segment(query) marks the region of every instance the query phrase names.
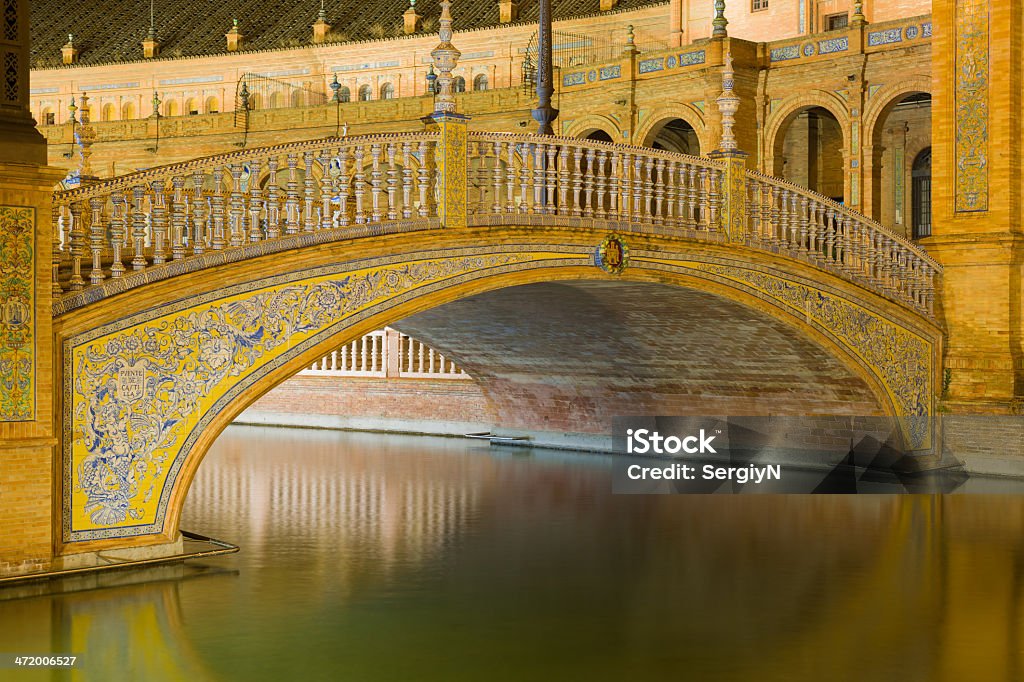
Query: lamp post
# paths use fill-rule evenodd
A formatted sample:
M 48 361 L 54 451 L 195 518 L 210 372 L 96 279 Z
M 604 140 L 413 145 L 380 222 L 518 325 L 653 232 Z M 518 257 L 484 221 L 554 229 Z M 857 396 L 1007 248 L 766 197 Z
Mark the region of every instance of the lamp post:
M 538 98 L 538 107 L 532 110 L 532 115 L 538 124 L 538 134 L 549 135 L 553 134 L 552 122 L 557 118 L 559 111 L 551 106 L 551 97 L 554 91 L 553 80 L 552 55 L 552 31 L 551 0 L 539 0 L 538 53 L 538 61 L 536 91 Z
M 156 90 L 154 90 L 152 100 L 153 113 L 156 123 L 155 145 L 152 151 L 154 154 L 158 152 L 160 136 L 160 116 L 159 107 L 162 102 L 161 101 Z

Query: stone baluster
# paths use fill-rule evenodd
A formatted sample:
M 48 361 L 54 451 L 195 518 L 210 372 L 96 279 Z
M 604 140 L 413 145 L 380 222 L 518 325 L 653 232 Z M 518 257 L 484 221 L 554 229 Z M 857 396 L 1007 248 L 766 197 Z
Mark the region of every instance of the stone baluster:
M 687 196 L 688 202 L 686 217 L 687 222 L 690 228 L 699 231 L 702 218 L 701 212 L 702 212 L 701 206 L 704 200 L 703 193 L 703 181 L 704 175 L 701 170 L 697 166 L 690 164 L 688 168 Z
M 244 196 L 241 190 L 241 175 L 243 171 L 243 165 L 236 163 L 229 166 L 232 183 L 232 188 L 229 198 L 229 246 L 234 247 L 242 246 L 245 239 L 244 224 Z
M 132 266 L 134 271 L 140 271 L 146 269 L 147 263 L 144 251 L 147 232 L 147 216 L 144 209 L 146 189 L 145 185 L 135 185 L 133 189 L 132 231 L 133 243 L 133 255 Z
M 565 215 L 571 214 L 570 201 L 571 178 L 570 161 L 570 151 L 568 145 L 561 143 L 558 147 L 558 214 Z
M 248 239 L 251 244 L 261 241 L 264 237 L 261 221 L 264 206 L 263 193 L 259 183 L 261 167 L 260 160 L 252 160 L 249 165 L 250 173 L 248 183 L 249 194 L 248 203 Z
M 205 176 L 202 171 L 195 171 L 192 177 L 193 197 L 193 205 L 191 214 L 193 227 L 191 244 L 193 254 L 200 255 L 205 252 L 208 236 L 204 229 L 207 217 L 205 209 L 206 203 L 203 193 L 203 188 L 205 180 Z
M 654 209 L 654 223 L 661 225 L 666 223 L 665 217 L 666 177 L 666 163 L 665 159 L 659 157 L 655 162 L 654 172 L 655 182 Z
M 350 222 L 349 211 L 349 198 L 351 190 L 350 160 L 349 145 L 342 145 L 339 149 L 338 153 L 339 171 L 339 209 L 338 214 L 339 218 L 338 222 L 339 226 L 348 226 Z M 412 172 L 410 168 L 408 171 L 411 176 Z
M 528 193 L 528 189 L 530 177 L 529 160 L 531 156 L 530 147 L 530 143 L 523 143 L 521 146 L 520 159 L 521 163 L 520 174 L 520 193 L 519 212 L 525 214 L 529 212 Z
M 550 214 L 556 214 L 556 201 L 557 173 L 556 156 L 558 152 L 558 147 L 554 144 L 546 144 L 546 159 L 545 174 L 546 192 L 545 213 Z
M 322 170 L 318 186 L 319 205 L 316 209 L 318 217 L 314 224 L 316 230 L 333 228 L 333 213 L 331 206 L 334 192 L 331 168 L 331 157 L 329 151 L 325 148 L 320 150 L 317 160 Z
M 127 202 L 122 192 L 113 192 L 111 196 L 111 214 L 110 227 L 112 254 L 111 277 L 116 279 L 122 277 L 125 271 L 122 261 L 122 250 L 126 232 L 128 212 Z
M 651 221 L 656 219 L 654 212 L 654 202 L 655 186 L 657 182 L 657 178 L 655 175 L 655 159 L 651 156 L 647 156 L 645 159 L 643 175 L 644 179 L 644 205 L 643 214 L 646 220 Z
M 626 221 L 630 220 L 631 213 L 633 188 L 632 167 L 632 155 L 628 153 L 624 153 L 621 158 L 620 184 L 622 193 L 620 204 L 620 216 L 622 220 Z
M 303 158 L 305 169 L 305 175 L 303 185 L 303 231 L 309 233 L 315 231 L 317 223 L 314 206 L 316 199 L 316 182 L 314 178 L 314 172 L 315 153 L 308 151 L 303 153 Z M 323 173 L 327 174 L 327 169 L 323 169 Z
M 534 212 L 540 214 L 546 212 L 545 199 L 545 177 L 546 179 L 545 165 L 546 143 L 533 144 L 533 192 Z
M 790 220 L 789 224 L 790 228 L 789 242 L 790 246 L 790 250 L 794 253 L 800 253 L 801 244 L 800 241 L 801 214 L 800 209 L 800 204 L 801 196 L 795 191 L 790 194 Z
M 603 148 L 597 150 L 596 158 L 595 205 L 595 215 L 599 218 L 604 218 L 609 214 L 605 207 L 609 204 L 607 199 L 608 175 L 607 167 L 608 161 L 608 152 Z
M 397 220 L 398 216 L 397 196 L 398 186 L 398 171 L 396 163 L 396 159 L 397 149 L 395 143 L 389 142 L 386 148 L 387 167 L 386 176 L 386 188 L 388 203 L 386 216 L 388 220 Z
M 753 227 L 753 240 L 756 245 L 763 247 L 765 240 L 765 228 L 763 215 L 764 203 L 764 197 L 766 185 L 758 179 L 752 179 L 751 184 L 752 194 L 752 198 L 750 214 L 751 224 Z
M 779 246 L 780 250 L 789 250 L 790 220 L 790 212 L 789 214 L 791 190 L 784 188 L 781 190 L 780 201 Z
M 381 146 L 378 142 L 370 145 L 371 165 L 370 181 L 371 195 L 371 209 L 370 222 L 377 223 L 381 222 L 382 214 L 380 200 L 383 184 L 382 178 L 383 174 L 381 170 Z
M 573 187 L 572 185 L 573 197 L 572 203 L 573 205 L 572 214 L 575 216 L 583 216 L 583 203 L 581 194 L 583 185 L 583 174 L 584 176 L 583 161 L 584 149 L 579 146 L 575 146 L 573 154 Z
M 841 248 L 841 244 L 839 240 L 838 217 L 837 211 L 830 206 L 827 210 L 826 222 L 825 245 L 825 262 L 835 264 L 841 262 L 839 252 Z
M 608 181 L 609 191 L 609 209 L 608 213 L 609 217 L 615 218 L 620 216 L 621 208 L 620 198 L 621 186 L 621 157 L 618 151 L 614 150 L 609 153 L 609 177 Z
M 642 222 L 646 214 L 643 209 L 645 192 L 649 183 L 649 179 L 643 173 L 644 157 L 638 154 L 634 157 L 633 170 L 633 203 L 632 222 Z
M 800 196 L 797 211 L 798 220 L 797 235 L 798 250 L 802 256 L 806 257 L 808 253 L 807 243 L 809 232 L 809 220 L 808 216 L 809 206 L 809 199 L 805 196 Z M 794 197 L 794 204 L 796 204 L 797 197 Z
M 715 181 L 715 171 L 704 168 L 699 168 L 699 174 L 700 178 L 699 183 L 701 204 L 699 212 L 701 229 L 709 231 L 716 231 L 716 215 L 718 192 L 718 187 Z
M 355 148 L 354 160 L 355 168 L 354 178 L 355 214 L 355 220 L 356 224 L 364 224 L 368 221 L 364 207 L 364 199 L 367 186 L 365 168 L 364 164 L 366 153 L 365 145 L 357 145 Z
M 584 194 L 583 207 L 585 216 L 590 217 L 594 217 L 594 195 L 596 175 L 596 150 L 589 147 L 586 151 L 586 171 L 584 175 Z
M 278 180 L 278 173 L 280 165 L 278 156 L 271 156 L 267 163 L 268 171 L 266 207 L 267 239 L 278 239 L 281 235 L 281 214 L 280 191 Z
M 286 160 L 288 167 L 288 181 L 286 187 L 285 214 L 285 234 L 288 235 L 299 233 L 300 204 L 298 188 L 298 158 L 296 154 L 289 154 Z
M 430 171 L 429 160 L 432 156 L 432 151 L 427 141 L 421 141 L 419 145 L 419 154 L 420 164 L 417 173 L 419 196 L 419 206 L 418 213 L 420 217 L 428 217 L 430 213 L 429 193 L 430 187 Z
M 95 285 L 100 284 L 105 277 L 102 267 L 102 255 L 106 230 L 104 214 L 105 197 L 92 197 L 90 201 L 91 214 L 89 241 L 92 258 L 92 268 L 90 274 L 90 284 Z
M 153 265 L 166 263 L 166 241 L 168 226 L 165 196 L 165 180 L 156 180 L 151 182 L 150 213 L 150 226 L 153 249 Z
M 505 168 L 506 196 L 506 201 L 504 209 L 507 214 L 515 213 L 515 183 L 517 175 L 515 167 L 516 152 L 515 151 L 515 143 L 509 142 L 503 148 L 506 155 Z
M 52 234 L 51 254 L 52 280 L 51 284 L 53 296 L 57 297 L 63 293 L 63 289 L 60 284 L 59 279 L 60 272 L 59 272 L 63 250 L 62 246 L 63 242 L 63 217 L 66 212 L 66 206 L 62 203 L 54 201 L 51 207 L 51 217 L 53 229 Z
M 503 209 L 501 202 L 501 193 L 504 177 L 504 171 L 502 165 L 502 143 L 498 141 L 492 142 L 493 160 L 492 172 L 493 194 L 493 202 L 490 208 L 492 214 L 501 214 Z
M 172 192 L 171 201 L 171 255 L 173 260 L 180 260 L 186 257 L 186 242 L 188 234 L 188 219 L 187 212 L 189 208 L 184 189 L 186 178 L 182 176 L 174 176 L 171 181 Z
M 402 142 L 402 215 L 403 219 L 411 219 L 413 212 L 413 190 L 412 145 L 409 141 Z M 343 217 L 346 212 L 346 208 L 343 202 L 342 211 Z M 347 174 L 343 170 L 343 175 Z
M 84 286 L 84 280 L 81 273 L 81 263 L 84 251 L 85 234 L 82 213 L 82 205 L 78 202 L 74 202 L 69 205 L 70 217 L 69 242 L 69 251 L 71 256 L 72 274 L 69 283 L 72 291 L 80 291 Z
M 214 192 L 210 199 L 210 209 L 213 235 L 210 246 L 214 250 L 223 250 L 226 245 L 225 220 L 224 167 L 218 166 L 213 171 Z

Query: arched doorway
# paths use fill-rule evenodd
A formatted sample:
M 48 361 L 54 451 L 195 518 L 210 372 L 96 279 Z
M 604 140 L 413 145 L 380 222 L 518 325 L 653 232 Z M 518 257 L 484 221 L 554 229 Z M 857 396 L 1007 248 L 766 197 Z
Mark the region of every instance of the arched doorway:
M 823 107 L 810 107 L 794 113 L 781 127 L 775 141 L 773 174 L 797 185 L 819 193 L 840 203 L 844 202 L 844 172 L 843 133 L 840 123 L 833 113 Z
M 931 236 L 932 213 L 931 208 L 931 146 L 920 152 L 914 160 L 912 168 L 911 213 L 912 225 L 912 237 L 916 239 Z
M 699 156 L 701 152 L 699 139 L 695 130 L 691 124 L 680 118 L 672 118 L 664 121 L 653 129 L 643 144 L 648 147 L 695 156 Z
M 908 236 L 916 236 L 915 211 L 917 203 L 914 193 L 917 189 L 915 180 L 918 162 L 926 150 L 930 166 L 931 128 L 931 94 L 919 91 L 900 95 L 892 99 L 881 111 L 871 129 L 871 156 L 868 167 L 871 173 L 871 200 L 868 212 L 876 220 Z M 928 215 L 930 227 L 930 209 Z
M 589 132 L 583 136 L 583 139 L 595 141 L 609 142 L 613 142 L 613 137 L 605 131 L 601 129 L 596 129 Z

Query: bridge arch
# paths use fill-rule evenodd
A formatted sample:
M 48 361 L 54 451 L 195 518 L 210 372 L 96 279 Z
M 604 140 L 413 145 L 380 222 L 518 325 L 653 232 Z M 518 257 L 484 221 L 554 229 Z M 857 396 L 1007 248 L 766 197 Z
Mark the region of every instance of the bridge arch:
M 613 226 L 562 218 L 561 225 L 542 226 L 534 225 L 525 233 L 512 216 L 486 230 L 447 230 L 443 237 L 415 230 L 356 239 L 342 231 L 326 237 L 290 236 L 292 249 L 153 282 L 129 297 L 104 290 L 95 302 L 65 313 L 54 322 L 63 357 L 62 551 L 72 553 L 120 546 L 165 543 L 177 537 L 179 513 L 198 463 L 222 429 L 258 396 L 340 343 L 401 319 L 474 294 L 523 284 L 572 280 L 626 281 L 665 284 L 718 296 L 777 321 L 824 350 L 864 384 L 884 414 L 928 412 L 939 332 L 898 305 L 808 265 L 769 254 L 741 253 L 718 244 L 683 244 L 667 237 L 629 233 L 630 263 L 621 275 L 610 275 L 594 265 L 595 251 Z M 881 368 L 881 357 L 897 360 Z

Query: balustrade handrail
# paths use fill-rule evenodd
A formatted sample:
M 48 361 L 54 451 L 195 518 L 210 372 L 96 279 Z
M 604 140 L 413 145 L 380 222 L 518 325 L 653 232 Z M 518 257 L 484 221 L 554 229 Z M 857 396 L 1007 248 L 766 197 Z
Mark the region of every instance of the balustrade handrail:
M 598 150 L 613 151 L 634 156 L 641 156 L 670 161 L 676 161 L 718 170 L 726 168 L 723 162 L 707 157 L 686 155 L 681 153 L 619 143 L 575 138 L 552 135 L 543 135 L 520 133 L 475 131 L 468 134 L 468 141 L 507 142 L 545 144 Z
M 53 275 L 54 291 L 59 297 L 64 281 L 74 291 L 166 263 L 303 233 L 414 220 L 444 220 L 443 203 L 453 200 L 441 190 L 447 165 L 434 160 L 442 144 L 459 144 L 436 130 L 320 139 L 231 152 L 150 169 L 54 194 L 55 221 Z M 743 169 L 738 160 L 700 157 L 609 142 L 505 132 L 472 132 L 466 136 L 465 168 L 452 170 L 467 183 L 460 200 L 473 217 L 537 214 L 644 224 L 672 235 L 721 243 L 738 242 L 827 266 L 846 277 L 931 315 L 940 266 L 920 247 L 878 223 L 822 195 L 781 179 Z M 147 276 L 125 283 L 130 287 L 153 279 Z
M 928 255 L 924 249 L 888 227 L 822 194 L 777 177 L 751 170 L 746 170 L 747 176 L 765 183 L 785 189 L 812 200 L 825 204 L 846 216 L 883 234 L 888 238 L 913 252 L 919 258 L 934 269 L 937 274 L 941 274 L 943 269 L 941 264 Z
M 283 154 L 325 149 L 340 146 L 354 146 L 362 144 L 408 142 L 438 139 L 437 132 L 420 131 L 409 133 L 383 133 L 368 135 L 320 138 L 255 148 L 242 148 L 238 150 L 145 169 L 69 189 L 54 192 L 54 201 L 79 201 L 115 191 L 126 189 L 162 178 L 170 178 L 177 175 L 186 175 L 208 167 L 264 159 Z

